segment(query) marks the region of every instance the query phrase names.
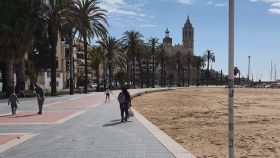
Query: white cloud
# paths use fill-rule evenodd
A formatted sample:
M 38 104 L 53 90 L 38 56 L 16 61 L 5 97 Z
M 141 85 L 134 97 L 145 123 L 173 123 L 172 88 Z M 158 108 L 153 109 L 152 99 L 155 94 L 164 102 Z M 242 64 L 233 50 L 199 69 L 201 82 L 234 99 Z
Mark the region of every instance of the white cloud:
M 279 2 L 275 2 L 271 4 L 271 6 L 276 7 L 280 7 L 280 0 Z
M 108 11 L 109 14 L 118 14 L 122 15 L 137 16 L 141 17 L 145 16 L 145 14 L 140 12 L 141 10 L 140 8 L 145 5 L 143 3 L 129 4 L 124 0 L 102 0 L 100 4 L 100 7 Z
M 280 0 L 249 0 L 252 2 L 262 2 L 271 4 L 272 5 L 270 6 L 274 8 L 271 8 L 268 10 L 269 13 L 274 14 L 280 14 Z
M 104 0 L 105 3 L 110 4 L 124 4 L 124 1 L 122 0 Z
M 177 2 L 189 5 L 193 3 L 193 0 L 180 0 Z
M 280 8 L 271 8 L 273 9 L 269 9 L 269 12 L 273 14 L 280 14 Z
M 229 5 L 226 3 L 216 3 L 218 4 L 214 4 L 214 6 L 219 7 L 224 7 Z

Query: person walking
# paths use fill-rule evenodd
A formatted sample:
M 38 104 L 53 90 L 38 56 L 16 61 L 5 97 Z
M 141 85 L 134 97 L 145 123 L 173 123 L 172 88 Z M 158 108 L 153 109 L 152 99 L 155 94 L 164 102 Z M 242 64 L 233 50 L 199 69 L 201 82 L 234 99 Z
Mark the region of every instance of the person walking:
M 118 96 L 118 101 L 120 105 L 121 118 L 121 122 L 124 122 L 124 113 L 126 113 L 126 117 L 128 115 L 127 111 L 125 111 L 126 107 L 125 102 L 125 95 L 121 92 L 123 91 L 121 91 Z
M 38 106 L 39 110 L 37 114 L 41 114 L 40 115 L 42 114 L 42 110 L 45 98 L 45 97 L 42 87 L 40 86 L 36 83 L 35 84 L 35 91 L 37 96 Z
M 127 88 L 123 87 L 122 90 L 122 92 L 125 97 L 124 104 L 123 102 L 124 106 L 124 110 L 126 114 L 124 122 L 125 120 L 126 122 L 129 116 L 128 115 L 128 110 L 131 105 L 131 96 L 129 92 L 128 93 Z
M 110 93 L 113 94 L 111 90 L 108 88 L 107 87 L 104 93 L 106 95 L 105 102 L 106 104 L 107 98 L 110 103 Z
M 11 107 L 12 115 L 15 115 L 16 113 L 17 108 L 17 104 L 19 104 L 19 102 L 16 95 L 14 90 L 12 90 L 12 92 L 9 97 L 8 104 L 9 106 L 11 103 Z

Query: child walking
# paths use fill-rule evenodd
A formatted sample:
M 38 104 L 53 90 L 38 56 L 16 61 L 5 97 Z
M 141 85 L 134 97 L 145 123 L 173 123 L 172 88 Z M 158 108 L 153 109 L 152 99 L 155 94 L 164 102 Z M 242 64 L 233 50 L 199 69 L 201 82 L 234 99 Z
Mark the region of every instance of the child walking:
M 110 93 L 113 94 L 111 90 L 108 88 L 107 87 L 104 93 L 105 95 L 106 93 L 105 104 L 107 101 L 107 99 L 110 103 Z
M 15 115 L 16 114 L 17 104 L 19 104 L 19 102 L 16 95 L 14 90 L 12 90 L 12 92 L 10 96 L 9 95 L 8 106 L 11 102 L 11 107 L 12 115 Z

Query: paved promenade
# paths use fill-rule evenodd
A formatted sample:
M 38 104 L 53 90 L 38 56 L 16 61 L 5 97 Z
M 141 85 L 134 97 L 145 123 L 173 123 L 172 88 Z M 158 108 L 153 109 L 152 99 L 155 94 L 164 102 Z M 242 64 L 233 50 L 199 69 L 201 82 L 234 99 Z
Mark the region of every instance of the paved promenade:
M 127 122 L 121 124 L 119 106 L 116 98 L 119 91 L 113 91 L 114 95 L 111 98 L 111 102 L 104 103 L 105 96 L 103 92 L 100 93 L 96 92 L 89 94 L 77 94 L 72 96 L 52 97 L 47 97 L 44 105 L 43 115 L 36 115 L 38 109 L 37 105 L 36 98 L 32 98 L 20 99 L 20 104 L 16 115 L 10 115 L 10 108 L 7 104 L 7 100 L 0 100 L 0 157 L 7 158 L 164 158 L 181 157 L 192 158 L 194 156 L 175 142 L 147 120 L 136 111 L 134 111 L 135 116 L 130 118 Z M 129 91 L 132 95 L 146 90 L 130 90 Z

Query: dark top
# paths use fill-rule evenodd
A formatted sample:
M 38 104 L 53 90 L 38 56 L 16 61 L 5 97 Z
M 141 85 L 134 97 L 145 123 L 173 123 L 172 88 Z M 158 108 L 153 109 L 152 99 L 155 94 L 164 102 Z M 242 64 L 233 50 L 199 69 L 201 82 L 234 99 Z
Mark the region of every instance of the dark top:
M 132 100 L 131 99 L 130 93 L 127 91 L 122 91 L 125 96 L 125 100 L 128 101 Z
M 8 105 L 11 103 L 12 106 L 16 106 L 18 102 L 17 96 L 13 93 L 9 96 Z
M 39 86 L 38 85 L 35 89 L 36 94 L 40 96 L 40 97 L 44 97 L 44 93 L 42 88 Z

